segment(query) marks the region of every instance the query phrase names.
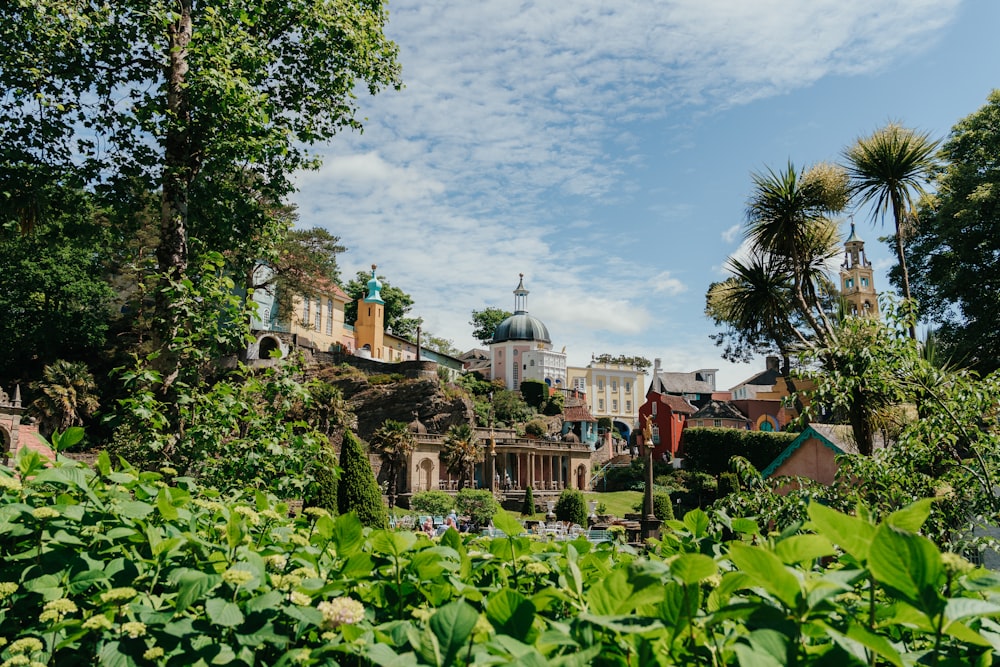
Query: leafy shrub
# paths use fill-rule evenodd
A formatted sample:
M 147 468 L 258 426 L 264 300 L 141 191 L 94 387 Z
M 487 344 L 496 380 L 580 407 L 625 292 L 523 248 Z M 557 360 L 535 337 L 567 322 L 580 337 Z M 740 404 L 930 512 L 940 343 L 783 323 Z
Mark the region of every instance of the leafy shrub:
M 401 382 L 405 380 L 405 376 L 399 373 L 394 373 L 388 374 L 382 373 L 384 374 L 374 374 L 368 377 L 368 383 L 371 385 L 376 385 L 391 384 Z
M 553 416 L 561 414 L 563 412 L 565 401 L 564 395 L 560 392 L 552 393 L 545 402 L 541 411 L 545 416 Z
M 718 480 L 718 496 L 721 497 L 740 491 L 740 488 L 738 476 L 733 472 L 724 472 L 719 475 Z
M 449 513 L 455 506 L 455 499 L 449 494 L 443 491 L 433 490 L 428 490 L 415 493 L 411 500 L 411 508 L 416 511 L 434 516 L 443 516 Z
M 529 406 L 540 411 L 548 398 L 549 388 L 547 384 L 541 381 L 529 379 L 521 382 L 520 391 L 525 403 Z
M 479 526 L 485 526 L 492 520 L 494 515 L 501 509 L 490 490 L 464 488 L 456 494 L 455 503 L 460 514 L 469 515 L 473 523 Z
M 524 516 L 529 516 L 536 513 L 536 508 L 533 496 L 533 491 L 531 486 L 526 486 L 524 503 L 520 513 Z
M 555 505 L 554 511 L 557 519 L 561 521 L 566 521 L 584 526 L 587 522 L 587 508 L 585 499 L 581 491 L 574 489 L 564 489 L 560 495 Z
M 674 516 L 672 500 L 668 493 L 658 492 L 654 492 L 653 497 L 653 502 L 654 514 L 656 518 L 662 521 L 673 520 Z
M 324 448 L 315 463 L 313 475 L 314 483 L 308 488 L 303 500 L 303 506 L 308 507 L 319 507 L 334 515 L 338 514 L 338 491 L 339 469 L 336 463 L 336 455 L 330 446 Z
M 532 420 L 527 423 L 524 428 L 525 434 L 531 436 L 540 437 L 545 435 L 547 431 L 547 427 L 544 421 L 535 419 L 537 420 Z
M 788 447 L 798 434 L 783 432 L 768 432 L 721 428 L 690 428 L 683 429 L 681 443 L 682 454 L 686 468 L 715 476 L 730 470 L 729 461 L 734 456 L 741 456 L 746 458 L 759 470 L 766 468 L 781 452 Z
M 350 431 L 345 431 L 340 455 L 341 479 L 338 485 L 338 509 L 340 514 L 355 512 L 363 525 L 376 528 L 385 528 L 388 523 L 388 513 L 382 498 L 381 490 L 375 479 L 370 461 L 359 439 Z

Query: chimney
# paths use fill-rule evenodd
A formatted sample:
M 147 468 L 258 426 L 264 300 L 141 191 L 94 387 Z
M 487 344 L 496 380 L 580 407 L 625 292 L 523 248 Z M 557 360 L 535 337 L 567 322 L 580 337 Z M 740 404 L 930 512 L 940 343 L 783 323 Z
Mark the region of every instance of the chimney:
M 780 370 L 780 361 L 779 357 L 775 356 L 767 356 L 766 359 L 766 370 Z
M 654 361 L 654 374 L 658 374 L 660 372 L 661 366 L 661 359 L 659 358 L 655 358 Z

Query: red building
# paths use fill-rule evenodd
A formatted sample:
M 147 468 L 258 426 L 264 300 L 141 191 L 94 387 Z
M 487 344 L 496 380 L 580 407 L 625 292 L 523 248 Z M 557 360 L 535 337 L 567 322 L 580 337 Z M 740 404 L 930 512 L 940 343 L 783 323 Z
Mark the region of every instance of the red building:
M 659 459 L 665 457 L 672 458 L 677 454 L 683 429 L 686 419 L 698 410 L 681 396 L 656 392 L 652 388 L 647 393 L 646 401 L 639 409 L 640 432 L 645 430 L 647 419 L 651 419 L 651 426 L 654 448 L 654 458 Z

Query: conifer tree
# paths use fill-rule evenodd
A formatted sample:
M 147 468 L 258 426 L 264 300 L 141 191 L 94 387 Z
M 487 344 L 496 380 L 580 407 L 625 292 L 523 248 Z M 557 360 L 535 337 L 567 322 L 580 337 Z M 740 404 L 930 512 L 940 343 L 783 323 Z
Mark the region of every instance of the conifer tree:
M 527 485 L 526 489 L 524 503 L 521 511 L 521 515 L 528 516 L 535 514 L 535 508 L 532 487 Z
M 377 483 L 368 457 L 360 440 L 351 431 L 345 431 L 341 448 L 340 465 L 342 471 L 337 490 L 338 494 L 338 510 L 341 515 L 355 511 L 363 525 L 375 528 L 385 528 L 388 523 L 387 511 L 382 499 L 381 491 Z

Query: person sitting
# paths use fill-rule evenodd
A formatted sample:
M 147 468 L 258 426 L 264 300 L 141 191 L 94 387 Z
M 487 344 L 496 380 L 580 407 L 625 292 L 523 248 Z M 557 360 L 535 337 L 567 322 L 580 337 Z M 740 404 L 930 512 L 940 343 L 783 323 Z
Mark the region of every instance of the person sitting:
M 431 517 L 427 516 L 421 527 L 422 531 L 429 536 L 434 535 L 434 525 Z

